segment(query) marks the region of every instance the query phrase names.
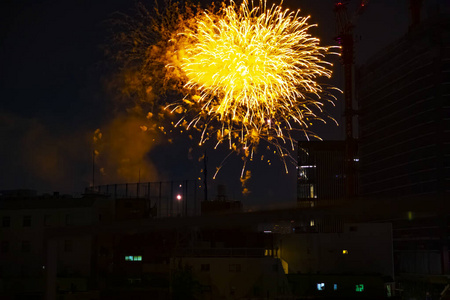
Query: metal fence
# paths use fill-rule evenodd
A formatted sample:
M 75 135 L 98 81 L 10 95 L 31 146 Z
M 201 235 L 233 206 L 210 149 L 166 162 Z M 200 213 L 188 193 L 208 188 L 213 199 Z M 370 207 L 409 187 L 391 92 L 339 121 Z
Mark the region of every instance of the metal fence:
M 195 216 L 200 214 L 200 203 L 204 196 L 204 189 L 200 186 L 200 182 L 196 180 L 183 180 L 181 181 L 157 182 L 125 183 L 123 184 L 117 184 L 101 185 L 88 188 L 87 191 L 97 194 L 106 195 L 114 199 L 144 199 L 153 210 L 156 210 L 155 217 Z

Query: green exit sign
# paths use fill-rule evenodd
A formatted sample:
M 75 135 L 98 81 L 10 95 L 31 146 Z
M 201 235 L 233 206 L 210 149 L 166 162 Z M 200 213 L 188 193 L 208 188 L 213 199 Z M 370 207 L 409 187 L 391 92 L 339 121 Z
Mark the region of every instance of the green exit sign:
M 356 287 L 356 292 L 363 292 L 364 290 L 364 285 L 362 284 L 357 284 Z

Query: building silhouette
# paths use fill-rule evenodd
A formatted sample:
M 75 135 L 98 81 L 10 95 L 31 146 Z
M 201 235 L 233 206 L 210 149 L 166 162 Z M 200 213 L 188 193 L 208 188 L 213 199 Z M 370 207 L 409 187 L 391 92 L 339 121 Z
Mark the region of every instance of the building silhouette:
M 392 229 L 390 224 L 361 223 L 357 214 L 352 213 L 349 222 L 337 230 L 328 226 L 337 213 L 333 211 L 298 208 L 257 212 L 211 211 L 197 215 L 168 213 L 164 210 L 156 209 L 156 214 L 147 213 L 161 199 L 149 197 L 146 193 L 135 193 L 135 187 L 122 195 L 118 184 L 114 194 L 89 193 L 78 199 L 58 194 L 41 196 L 34 193 L 12 192 L 0 197 L 0 299 L 142 299 L 150 297 L 154 299 L 185 299 L 194 296 L 198 299 L 302 299 L 313 296 L 318 299 L 338 298 L 345 299 L 386 299 L 393 288 Z M 158 183 L 146 184 L 159 195 Z M 175 188 L 168 195 L 176 195 L 179 185 L 169 184 Z M 162 195 L 161 200 L 171 199 Z
M 437 15 L 412 28 L 408 34 L 379 53 L 357 70 L 356 82 L 359 107 L 359 117 L 360 135 L 359 146 L 361 175 L 360 179 L 362 196 L 408 196 L 430 194 L 440 195 L 442 197 L 450 192 L 450 59 L 450 15 Z
M 341 180 L 328 175 L 339 174 L 339 159 L 345 176 L 344 146 L 340 147 L 338 142 L 299 142 L 298 187 L 298 206 L 320 208 L 322 204 L 336 204 L 334 211 L 346 210 L 360 214 L 363 221 L 391 222 L 393 229 L 394 270 L 397 290 L 402 292 L 404 298 L 437 297 L 443 290 L 448 291 L 448 276 L 450 272 L 449 234 L 450 230 L 450 110 L 450 18 L 448 5 L 426 1 L 424 7 L 420 7 L 421 1 L 411 1 L 412 23 L 407 34 L 378 53 L 357 69 L 355 79 L 359 124 L 357 167 L 358 181 L 358 197 L 351 199 L 345 196 L 345 179 Z M 428 19 L 420 21 L 420 13 L 428 7 Z M 341 199 L 345 201 L 327 201 L 331 199 Z

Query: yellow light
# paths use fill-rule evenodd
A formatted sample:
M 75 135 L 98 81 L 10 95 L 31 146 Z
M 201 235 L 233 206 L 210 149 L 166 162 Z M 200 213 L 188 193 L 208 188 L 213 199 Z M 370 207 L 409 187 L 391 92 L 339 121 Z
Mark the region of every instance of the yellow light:
M 344 250 L 346 249 L 342 250 L 342 254 L 344 254 L 344 255 L 348 254 L 348 250 Z

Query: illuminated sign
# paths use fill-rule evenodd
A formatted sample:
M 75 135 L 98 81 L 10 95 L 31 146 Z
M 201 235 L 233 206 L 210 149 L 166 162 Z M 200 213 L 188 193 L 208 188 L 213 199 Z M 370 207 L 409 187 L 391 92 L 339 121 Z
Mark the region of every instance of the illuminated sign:
M 364 284 L 357 284 L 356 287 L 356 292 L 363 292 L 364 290 Z

